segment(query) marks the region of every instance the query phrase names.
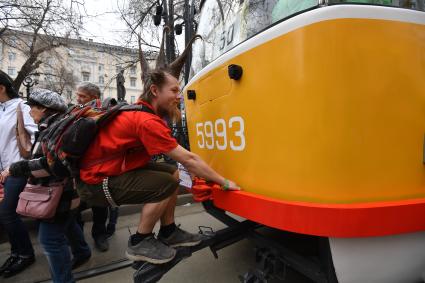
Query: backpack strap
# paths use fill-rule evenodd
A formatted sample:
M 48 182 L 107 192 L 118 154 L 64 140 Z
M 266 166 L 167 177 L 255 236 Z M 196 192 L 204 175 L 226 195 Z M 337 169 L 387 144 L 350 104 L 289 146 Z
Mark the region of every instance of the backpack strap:
M 104 163 L 111 160 L 115 159 L 124 155 L 127 152 L 117 152 L 113 154 L 110 154 L 107 156 L 93 160 L 84 164 L 81 164 L 80 162 L 79 168 L 82 169 L 86 169 L 99 164 Z
M 84 164 L 80 164 L 79 168 L 82 169 L 86 169 L 96 165 L 104 163 L 120 157 L 124 156 L 122 167 L 125 167 L 125 158 L 126 154 L 131 153 L 135 153 L 135 152 L 143 150 L 145 148 L 142 146 L 139 147 L 131 148 L 124 151 L 120 151 L 109 155 L 102 158 L 95 159 L 88 162 Z
M 151 114 L 156 115 L 152 109 L 144 105 L 137 105 L 119 104 L 106 111 L 108 111 L 97 122 L 100 127 L 114 117 L 119 113 L 125 111 L 139 111 L 146 112 Z M 125 167 L 125 158 L 126 154 L 136 152 L 145 148 L 142 146 L 139 147 L 131 148 L 124 151 L 117 152 L 104 157 L 92 160 L 84 164 L 80 164 L 79 169 L 86 169 L 99 164 L 124 156 L 124 160 L 122 166 Z
M 154 111 L 149 107 L 145 105 L 124 105 L 118 110 L 121 111 L 140 111 L 145 112 L 156 115 Z
M 103 116 L 99 118 L 97 122 L 100 127 L 109 121 L 121 112 L 126 111 L 139 111 L 146 112 L 151 114 L 156 115 L 154 111 L 150 108 L 144 105 L 130 105 L 123 103 L 119 103 L 119 104 L 107 110 L 107 111 Z

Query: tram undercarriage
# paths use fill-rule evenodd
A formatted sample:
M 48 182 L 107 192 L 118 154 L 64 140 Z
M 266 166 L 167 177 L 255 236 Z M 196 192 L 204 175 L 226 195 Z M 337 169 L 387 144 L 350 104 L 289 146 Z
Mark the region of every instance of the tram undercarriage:
M 157 282 L 167 272 L 182 260 L 191 256 L 194 252 L 208 247 L 217 259 L 218 257 L 217 251 L 246 238 L 254 242 L 256 247 L 256 266 L 251 270 L 240 276 L 240 280 L 245 283 L 264 282 L 271 280 L 284 281 L 287 268 L 292 268 L 315 282 L 326 283 L 334 283 L 338 282 L 336 278 L 331 257 L 329 243 L 327 238 L 290 233 L 265 227 L 249 220 L 239 221 L 213 205 L 212 201 L 207 201 L 202 204 L 208 213 L 228 226 L 227 228 L 214 232 L 206 227 L 200 227 L 200 231 L 206 238 L 199 246 L 179 248 L 175 259 L 168 263 L 160 265 L 156 265 L 143 262 L 135 262 L 132 267 L 137 270 L 134 274 L 134 283 L 140 283 Z
M 335 277 L 327 238 L 296 234 L 269 228 L 249 220 L 240 221 L 229 215 L 225 211 L 215 207 L 212 201 L 204 201 L 203 205 L 206 212 L 227 226 L 227 227 L 214 232 L 210 227 L 200 226 L 200 231 L 206 239 L 197 246 L 178 248 L 176 257 L 168 263 L 156 265 L 144 262 L 133 262 L 124 258 L 116 260 L 106 264 L 74 273 L 75 280 L 81 280 L 120 270 L 131 266 L 135 270 L 133 277 L 134 283 L 150 283 L 157 282 L 169 271 L 184 259 L 190 257 L 194 253 L 205 248 L 209 248 L 215 258 L 219 258 L 218 251 L 245 239 L 255 243 L 255 257 L 256 265 L 239 276 L 240 281 L 245 283 L 264 282 L 284 282 L 288 267 L 295 270 L 315 282 L 338 282 Z M 42 280 L 35 283 L 44 283 L 51 282 L 50 280 Z
M 425 236 L 423 232 L 379 237 L 347 238 L 330 238 L 293 233 L 268 227 L 249 220 L 244 220 L 215 206 L 212 201 L 206 201 L 202 203 L 206 212 L 228 227 L 215 231 L 208 227 L 200 226 L 200 230 L 206 239 L 202 243 L 194 247 L 179 248 L 176 258 L 167 264 L 156 265 L 143 262 L 135 262 L 125 259 L 116 260 L 104 265 L 74 273 L 75 280 L 80 280 L 112 272 L 132 266 L 135 270 L 133 276 L 133 282 L 158 282 L 162 277 L 182 260 L 191 257 L 194 253 L 208 247 L 214 256 L 218 259 L 218 251 L 246 239 L 255 245 L 255 263 L 240 271 L 239 278 L 241 282 L 247 283 L 260 282 L 290 282 L 295 271 L 300 274 L 299 278 L 309 279 L 313 282 L 387 282 L 423 282 L 423 264 L 425 260 L 422 250 L 425 245 Z M 52 282 L 47 279 L 39 282 Z

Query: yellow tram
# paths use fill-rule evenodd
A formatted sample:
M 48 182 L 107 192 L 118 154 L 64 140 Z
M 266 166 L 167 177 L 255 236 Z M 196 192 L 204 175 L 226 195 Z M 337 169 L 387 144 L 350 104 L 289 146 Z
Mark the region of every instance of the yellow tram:
M 242 192 L 214 192 L 214 205 L 237 215 L 280 230 L 328 238 L 335 274 L 339 282 L 418 282 L 425 276 L 425 61 L 425 1 L 383 0 L 379 1 L 255 0 L 203 0 L 198 32 L 204 38 L 194 44 L 190 80 L 184 90 L 189 134 L 191 148 L 220 173 L 234 180 L 243 188 Z

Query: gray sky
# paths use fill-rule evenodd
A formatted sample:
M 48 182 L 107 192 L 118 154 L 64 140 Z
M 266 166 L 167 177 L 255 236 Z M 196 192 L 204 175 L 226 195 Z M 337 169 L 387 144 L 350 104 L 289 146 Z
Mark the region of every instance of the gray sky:
M 125 24 L 120 20 L 116 2 L 123 3 L 119 0 L 85 0 L 85 4 L 86 10 L 89 16 L 84 19 L 84 26 L 87 31 L 82 32 L 81 35 L 83 39 L 88 39 L 90 38 L 97 42 L 120 45 L 122 35 L 120 32 L 125 31 Z
M 85 0 L 85 7 L 88 15 L 84 20 L 84 27 L 87 31 L 82 32 L 81 37 L 86 40 L 91 39 L 96 42 L 105 43 L 121 46 L 126 42 L 122 37 L 125 36 L 126 26 L 123 20 L 121 20 L 118 10 L 118 4 L 122 9 L 122 5 L 128 1 L 122 0 Z M 176 36 L 178 49 L 181 50 L 184 46 L 184 35 Z M 158 28 L 159 35 L 162 35 L 162 28 Z M 155 41 L 153 44 L 160 44 Z

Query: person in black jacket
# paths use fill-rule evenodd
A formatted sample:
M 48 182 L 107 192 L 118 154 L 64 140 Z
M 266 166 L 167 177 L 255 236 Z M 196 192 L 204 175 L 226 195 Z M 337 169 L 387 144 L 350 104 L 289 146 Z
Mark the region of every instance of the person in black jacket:
M 95 245 L 96 249 L 102 252 L 106 252 L 109 248 L 108 238 L 114 234 L 119 211 L 117 206 L 115 209 L 110 206 L 106 207 L 98 206 L 91 206 L 93 223 L 91 232 Z M 75 94 L 77 103 L 83 105 L 89 105 L 100 108 L 108 108 L 118 102 L 113 98 L 105 99 L 102 103 L 100 99 L 101 92 L 98 86 L 92 83 L 86 82 L 78 85 Z M 82 228 L 84 227 L 84 222 L 82 218 L 81 212 L 89 208 L 85 202 L 81 202 L 77 215 L 77 221 Z M 107 222 L 109 214 L 109 224 Z
M 61 96 L 58 94 L 49 90 L 41 89 L 36 89 L 31 94 L 27 103 L 31 108 L 30 114 L 38 125 L 39 129 L 32 151 L 32 159 L 21 161 L 12 164 L 8 170 L 9 176 L 23 176 L 28 177 L 28 183 L 33 184 L 40 184 L 46 186 L 50 184 L 61 182 L 65 183 L 63 193 L 57 209 L 56 214 L 53 219 L 40 221 L 39 230 L 39 240 L 47 257 L 49 264 L 53 282 L 74 282 L 71 270 L 73 264 L 84 262 L 91 256 L 91 251 L 85 240 L 80 226 L 78 225 L 72 212 L 79 204 L 78 197 L 73 187 L 72 179 L 67 177 L 69 173 L 65 166 L 60 174 L 56 173 L 56 176 L 50 174 L 49 167 L 47 163 L 47 159 L 43 153 L 40 143 L 43 137 L 48 131 L 49 126 L 57 120 L 66 111 L 67 107 Z M 74 258 L 72 262 L 68 244 L 71 246 L 72 251 Z

